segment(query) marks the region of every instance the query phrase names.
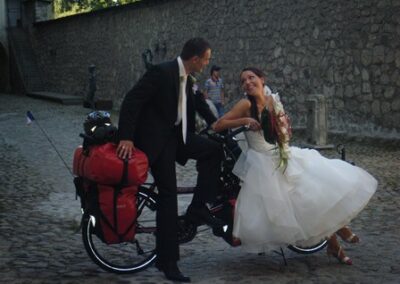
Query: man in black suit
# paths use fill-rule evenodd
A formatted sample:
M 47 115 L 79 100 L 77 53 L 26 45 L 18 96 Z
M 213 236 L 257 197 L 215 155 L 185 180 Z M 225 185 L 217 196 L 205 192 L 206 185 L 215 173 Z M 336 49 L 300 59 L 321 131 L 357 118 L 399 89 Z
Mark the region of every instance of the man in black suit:
M 205 101 L 196 99 L 193 94 L 193 81 L 190 73 L 200 72 L 208 65 L 211 54 L 210 44 L 202 38 L 193 38 L 186 42 L 179 57 L 172 61 L 159 64 L 150 68 L 130 91 L 126 95 L 121 106 L 119 121 L 119 136 L 120 140 L 117 150 L 118 156 L 122 158 L 130 157 L 135 146 L 145 152 L 149 159 L 151 170 L 159 191 L 159 195 L 156 221 L 157 225 L 156 246 L 157 256 L 156 267 L 163 271 L 166 277 L 171 280 L 186 282 L 190 282 L 190 278 L 183 275 L 179 270 L 177 264 L 179 257 L 179 246 L 177 236 L 178 215 L 177 210 L 177 187 L 175 167 L 175 160 L 184 165 L 189 158 L 197 160 L 198 177 L 196 190 L 187 212 L 187 218 L 192 221 L 205 223 L 213 227 L 224 225 L 221 221 L 213 217 L 206 206 L 206 203 L 214 201 L 219 183 L 220 165 L 223 153 L 220 144 L 195 134 L 195 110 L 210 124 L 216 120 Z

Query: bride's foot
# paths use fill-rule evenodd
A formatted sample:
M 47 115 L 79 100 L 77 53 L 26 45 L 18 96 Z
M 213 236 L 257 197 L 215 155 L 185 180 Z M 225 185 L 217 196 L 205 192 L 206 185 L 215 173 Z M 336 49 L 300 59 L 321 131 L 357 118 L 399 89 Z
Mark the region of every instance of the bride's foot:
M 234 247 L 242 245 L 241 244 L 241 240 L 239 238 L 232 236 L 232 244 L 230 244 Z
M 342 240 L 348 243 L 353 243 L 351 244 L 359 243 L 360 241 L 359 237 L 351 231 L 351 229 L 347 226 L 346 226 L 336 231 L 337 235 L 339 235 Z
M 337 239 L 336 235 L 334 234 L 328 239 L 327 254 L 328 256 L 332 256 L 339 260 L 339 262 L 340 262 L 347 265 L 352 265 L 352 260 L 348 257 L 345 255 L 344 251 L 341 246 Z
M 337 249 L 334 249 L 329 247 L 327 248 L 327 252 L 328 256 L 332 256 L 336 258 L 341 263 L 348 265 L 352 265 L 352 261 L 349 257 L 345 255 L 344 251 L 340 245 Z

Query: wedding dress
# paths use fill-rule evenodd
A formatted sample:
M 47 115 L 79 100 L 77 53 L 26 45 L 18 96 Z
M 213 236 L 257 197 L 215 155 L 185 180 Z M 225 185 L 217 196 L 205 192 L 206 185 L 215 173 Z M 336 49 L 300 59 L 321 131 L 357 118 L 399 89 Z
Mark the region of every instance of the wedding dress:
M 247 131 L 245 135 L 249 148 L 241 155 L 235 166 L 233 171 L 242 181 L 242 187 L 236 203 L 233 236 L 240 238 L 243 248 L 250 252 L 261 252 L 266 251 L 290 244 L 306 246 L 313 245 L 326 238 L 348 223 L 365 207 L 377 188 L 377 180 L 364 170 L 339 159 L 329 159 L 322 156 L 315 150 L 290 147 L 289 160 L 286 170 L 278 169 L 279 155 L 275 145 L 270 144 L 265 141 L 262 130 L 258 131 Z

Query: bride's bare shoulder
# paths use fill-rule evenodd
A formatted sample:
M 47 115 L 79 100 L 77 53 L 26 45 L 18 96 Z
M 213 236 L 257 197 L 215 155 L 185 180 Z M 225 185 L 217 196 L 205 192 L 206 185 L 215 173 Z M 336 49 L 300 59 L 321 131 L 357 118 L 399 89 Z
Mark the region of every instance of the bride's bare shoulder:
M 238 103 L 235 105 L 241 108 L 246 108 L 246 109 L 251 107 L 251 103 L 248 99 L 244 98 L 240 99 Z
M 248 116 L 250 111 L 251 105 L 251 103 L 248 99 L 244 98 L 242 99 L 240 99 L 234 106 L 231 111 L 233 113 L 242 117 L 243 116 Z

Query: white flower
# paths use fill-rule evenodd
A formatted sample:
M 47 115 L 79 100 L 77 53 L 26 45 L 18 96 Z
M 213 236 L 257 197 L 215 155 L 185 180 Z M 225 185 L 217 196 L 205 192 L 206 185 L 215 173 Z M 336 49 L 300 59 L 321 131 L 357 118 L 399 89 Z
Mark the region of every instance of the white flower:
M 198 85 L 196 83 L 194 83 L 192 88 L 194 95 L 196 92 L 196 90 L 197 92 L 199 88 Z

